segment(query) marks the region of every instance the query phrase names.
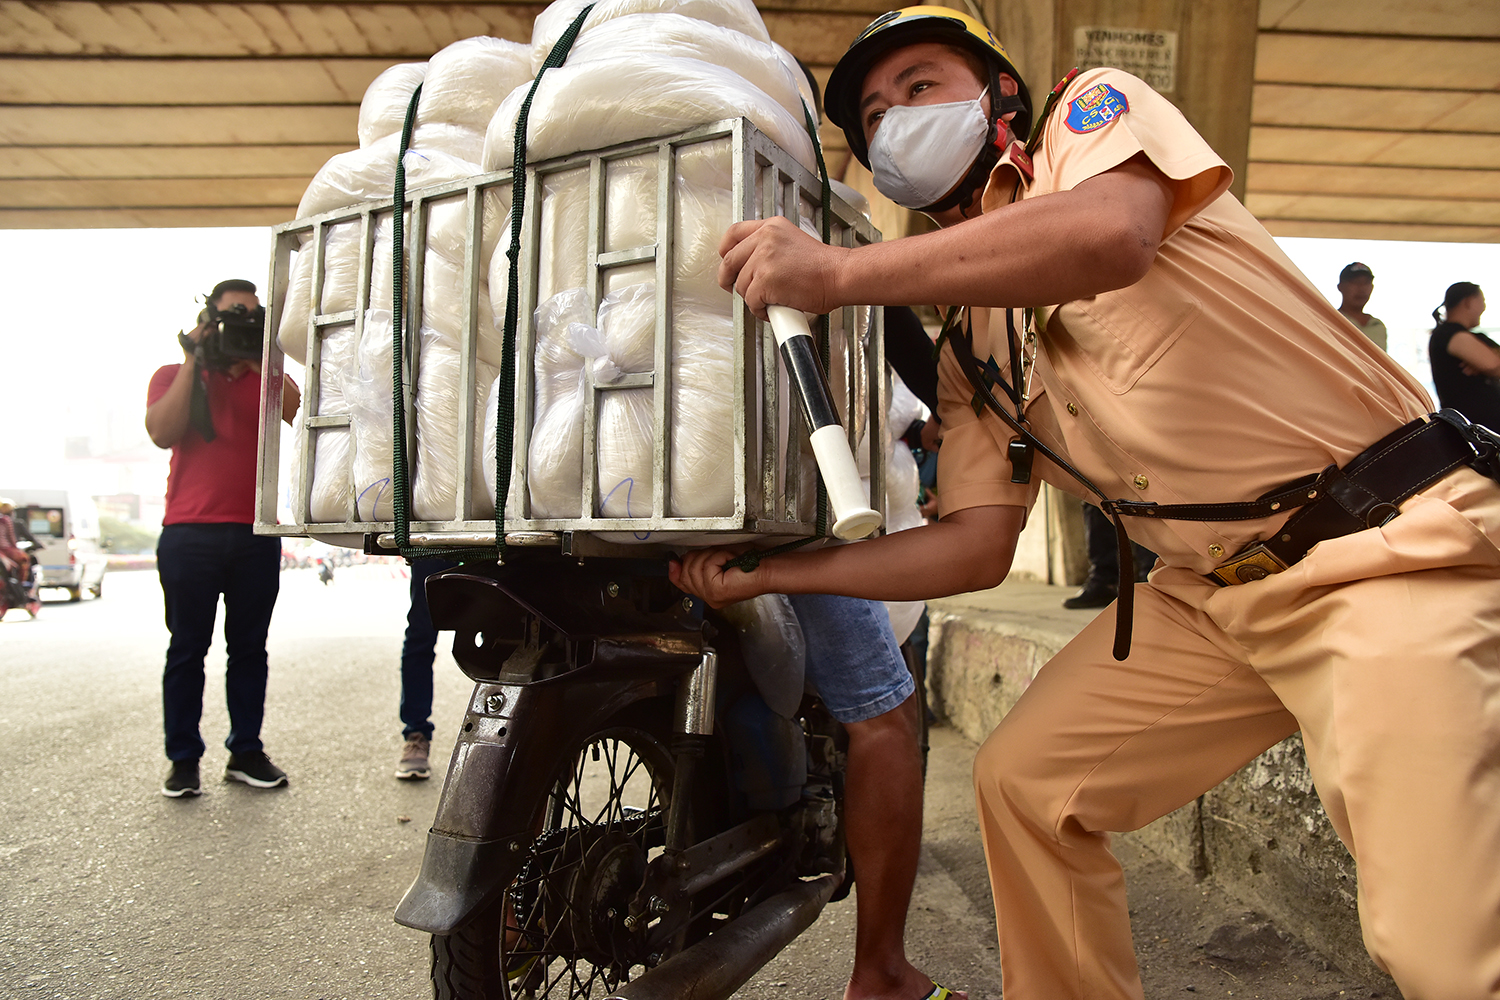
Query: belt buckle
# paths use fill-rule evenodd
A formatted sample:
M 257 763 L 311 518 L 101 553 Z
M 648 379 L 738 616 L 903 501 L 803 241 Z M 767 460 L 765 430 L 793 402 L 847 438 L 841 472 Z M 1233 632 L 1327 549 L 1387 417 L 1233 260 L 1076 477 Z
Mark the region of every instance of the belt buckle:
M 1257 581 L 1286 570 L 1290 566 L 1262 543 L 1257 542 L 1214 569 L 1208 575 L 1222 586 L 1230 586 Z

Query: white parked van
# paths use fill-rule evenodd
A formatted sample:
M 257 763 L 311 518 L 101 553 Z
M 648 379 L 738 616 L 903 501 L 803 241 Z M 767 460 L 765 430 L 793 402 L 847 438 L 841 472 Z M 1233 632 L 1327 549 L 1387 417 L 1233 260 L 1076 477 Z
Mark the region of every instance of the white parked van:
M 16 520 L 27 527 L 40 545 L 38 554 L 41 588 L 66 588 L 72 601 L 80 600 L 86 588 L 96 597 L 102 596 L 102 580 L 107 567 L 107 557 L 101 548 L 99 515 L 93 500 L 86 495 L 60 490 L 0 489 L 0 494 L 14 502 Z

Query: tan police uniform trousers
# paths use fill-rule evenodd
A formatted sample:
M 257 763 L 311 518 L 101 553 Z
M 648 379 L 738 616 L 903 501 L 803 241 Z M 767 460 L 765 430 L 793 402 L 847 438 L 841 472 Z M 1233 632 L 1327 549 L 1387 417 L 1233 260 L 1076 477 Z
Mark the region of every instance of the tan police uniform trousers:
M 974 769 L 983 837 L 995 897 L 1006 1000 L 1141 998 L 1121 868 L 1109 850 L 1109 832 L 1133 830 L 1191 801 L 1285 736 L 1301 728 L 1309 766 L 1327 815 L 1359 866 L 1359 915 L 1370 954 L 1393 975 L 1408 1000 L 1476 1000 L 1500 996 L 1500 505 L 1500 487 L 1465 468 L 1408 501 L 1387 526 L 1320 543 L 1304 561 L 1266 580 L 1221 590 L 1187 570 L 1163 568 L 1136 590 L 1134 645 L 1125 663 L 1112 658 L 1113 607 L 1103 613 L 1046 666 L 978 754 Z

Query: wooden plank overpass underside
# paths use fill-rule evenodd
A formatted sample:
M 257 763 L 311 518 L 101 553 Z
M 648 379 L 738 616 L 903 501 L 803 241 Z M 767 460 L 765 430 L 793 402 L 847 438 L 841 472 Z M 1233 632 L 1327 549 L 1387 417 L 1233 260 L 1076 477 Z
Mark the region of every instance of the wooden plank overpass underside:
M 332 154 L 354 147 L 358 104 L 369 81 L 391 63 L 424 59 L 451 41 L 481 33 L 526 40 L 539 3 L 366 2 L 362 3 L 34 2 L 0 0 L 0 228 L 264 225 L 289 219 L 311 174 Z M 1500 242 L 1500 3 L 1495 0 L 1260 0 L 1255 45 L 1245 197 L 1250 208 L 1277 234 Z M 760 5 L 771 34 L 824 78 L 847 43 L 885 4 L 880 0 L 768 0 Z M 848 161 L 841 134 L 826 128 L 823 137 L 835 173 Z M 1068 4 L 1069 0 L 988 0 L 989 12 L 1011 5 Z M 1215 0 L 1187 0 L 1213 15 Z

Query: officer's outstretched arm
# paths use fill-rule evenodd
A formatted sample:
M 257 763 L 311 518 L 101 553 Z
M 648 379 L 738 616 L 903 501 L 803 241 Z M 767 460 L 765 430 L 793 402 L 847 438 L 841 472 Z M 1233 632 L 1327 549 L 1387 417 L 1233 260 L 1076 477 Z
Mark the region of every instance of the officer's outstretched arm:
M 720 285 L 738 291 L 757 315 L 764 317 L 766 304 L 780 304 L 816 313 L 851 304 L 913 305 L 937 302 L 982 307 L 1020 307 L 1063 303 L 1134 284 L 1149 270 L 1165 233 L 1174 193 L 1171 181 L 1140 155 L 1069 190 L 1019 201 L 936 232 L 852 249 L 825 246 L 783 219 L 737 223 L 728 230 L 721 244 Z
M 998 585 L 1008 573 L 1025 514 L 1022 507 L 997 505 L 962 509 L 946 516 L 939 522 L 866 541 L 809 552 L 791 552 L 767 558 L 752 573 L 722 567 L 735 553 L 721 549 L 695 550 L 672 562 L 672 583 L 718 607 L 767 593 L 824 593 L 891 601 L 921 600 L 986 589 Z

